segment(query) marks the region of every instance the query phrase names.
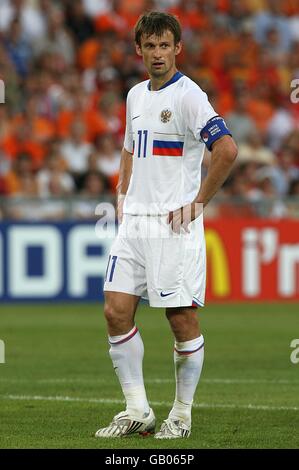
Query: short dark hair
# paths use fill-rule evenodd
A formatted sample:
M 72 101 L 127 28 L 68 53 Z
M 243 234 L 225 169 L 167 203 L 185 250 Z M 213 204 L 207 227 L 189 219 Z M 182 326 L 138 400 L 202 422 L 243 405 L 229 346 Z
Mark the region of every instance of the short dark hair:
M 135 26 L 135 40 L 136 44 L 141 45 L 141 37 L 143 34 L 147 37 L 154 35 L 161 37 L 164 32 L 168 30 L 173 33 L 174 39 L 174 43 L 177 44 L 181 39 L 181 27 L 178 18 L 174 15 L 162 12 L 152 11 L 140 16 Z

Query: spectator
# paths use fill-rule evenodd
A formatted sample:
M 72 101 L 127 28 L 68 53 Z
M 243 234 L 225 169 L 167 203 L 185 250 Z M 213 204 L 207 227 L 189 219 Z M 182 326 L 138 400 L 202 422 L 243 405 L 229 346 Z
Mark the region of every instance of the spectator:
M 65 171 L 64 172 L 63 163 L 61 157 L 56 153 L 50 153 L 45 161 L 45 167 L 37 173 L 37 181 L 38 193 L 41 197 L 45 198 L 50 197 L 53 192 L 53 186 L 54 188 L 54 194 L 59 194 L 63 196 L 71 194 L 74 190 L 74 181 L 71 175 Z M 59 192 L 55 191 L 55 188 L 59 188 Z
M 69 0 L 67 1 L 66 18 L 66 24 L 67 26 L 73 34 L 73 38 L 79 45 L 94 35 L 95 32 L 92 20 L 87 15 L 84 10 L 84 6 L 82 0 L 78 0 L 74 1 Z
M 245 162 L 253 162 L 262 165 L 272 165 L 276 162 L 276 158 L 274 153 L 267 147 L 263 144 L 263 140 L 261 134 L 255 130 L 250 134 L 244 142 L 239 145 L 238 160 L 238 164 Z
M 91 198 L 96 198 L 100 196 L 98 195 L 104 194 L 106 190 L 107 192 L 108 187 L 106 178 L 99 172 L 90 172 L 86 174 L 81 193 L 83 196 Z
M 86 176 L 90 173 L 98 173 L 99 169 L 98 160 L 98 156 L 95 150 L 89 155 L 88 160 L 88 166 L 85 172 L 81 174 L 76 177 L 76 189 L 78 193 L 81 193 L 84 185 L 85 184 Z
M 85 219 L 95 219 L 99 217 L 96 213 L 96 207 L 100 200 L 101 196 L 104 196 L 107 191 L 108 186 L 107 181 L 101 173 L 92 171 L 86 174 L 83 185 L 83 188 L 81 192 L 82 199 L 78 202 L 74 203 L 73 208 L 74 215 L 78 218 Z
M 106 134 L 98 138 L 96 147 L 98 160 L 98 167 L 99 171 L 107 177 L 109 182 L 110 188 L 113 192 L 116 192 L 116 187 L 118 179 L 119 168 L 120 162 L 120 151 L 117 147 L 114 139 L 112 134 Z
M 83 5 L 85 13 L 90 17 L 93 18 L 100 14 L 105 13 L 111 13 L 112 7 L 112 2 L 108 0 L 83 0 Z
M 27 192 L 18 195 L 10 200 L 7 208 L 8 216 L 12 217 L 17 220 L 40 220 L 55 221 L 65 219 L 67 215 L 67 206 L 64 200 L 60 198 L 64 195 L 60 184 L 54 177 L 50 182 L 49 187 L 52 198 L 40 201 L 33 199 L 24 200 L 24 196 L 26 198 L 31 195 Z M 28 179 L 27 185 L 31 186 Z
M 279 106 L 276 109 L 271 119 L 269 120 L 267 128 L 267 139 L 269 143 L 270 148 L 274 151 L 278 151 L 282 144 L 284 140 L 291 132 L 294 127 L 294 123 L 293 118 L 288 108 L 288 107 Z
M 42 38 L 47 28 L 47 15 L 51 6 L 50 0 L 39 0 L 39 2 L 30 2 L 22 0 L 1 0 L 0 5 L 0 31 L 5 33 L 10 30 L 13 22 L 17 17 L 20 21 L 22 34 L 26 40 L 31 43 Z
M 93 149 L 92 145 L 84 141 L 85 127 L 84 123 L 80 120 L 78 120 L 73 122 L 70 129 L 70 135 L 69 139 L 64 140 L 61 145 L 61 154 L 65 162 L 67 168 L 75 177 L 83 173 L 87 170 L 88 164 L 88 158 Z
M 102 52 L 97 55 L 96 60 L 94 66 L 89 68 L 84 71 L 83 76 L 83 84 L 86 92 L 91 93 L 102 90 L 105 79 L 108 75 L 111 78 L 118 77 L 118 72 L 114 67 L 112 63 L 110 55 Z
M 89 95 L 82 90 L 83 89 L 76 90 L 75 85 L 73 89 L 68 90 L 63 100 L 65 99 L 66 104 L 57 115 L 57 123 L 58 133 L 60 137 L 67 138 L 71 132 L 71 127 L 78 119 L 83 122 L 84 130 L 84 135 L 83 137 L 85 141 L 91 142 L 95 139 L 96 135 L 108 131 L 108 124 L 105 115 L 102 113 L 92 105 Z
M 289 188 L 288 195 L 290 196 L 294 196 L 299 197 L 299 178 L 291 181 Z
M 273 27 L 268 29 L 266 33 L 266 37 L 264 45 L 264 49 L 271 58 L 276 65 L 280 66 L 286 63 L 288 56 L 287 52 L 284 48 L 280 39 L 280 32 L 277 28 Z
M 236 97 L 234 110 L 226 115 L 226 121 L 228 126 L 231 130 L 237 143 L 241 143 L 247 140 L 252 133 L 257 130 L 254 122 L 252 118 L 248 114 L 248 96 L 245 92 Z
M 23 37 L 22 37 L 20 21 L 18 19 L 14 19 L 11 24 L 10 30 L 6 34 L 4 38 L 4 46 L 7 52 L 8 56 L 14 65 L 17 73 L 21 78 L 25 78 L 28 73 L 32 56 L 32 50 L 27 40 Z
M 278 159 L 278 165 L 274 167 L 269 170 L 269 175 L 270 175 L 277 192 L 279 195 L 283 196 L 287 194 L 292 181 L 299 178 L 299 168 L 295 166 L 295 154 L 291 149 L 287 148 L 283 148 L 280 152 Z
M 283 12 L 282 8 L 283 4 L 283 0 L 266 0 L 266 10 L 263 11 L 257 14 L 255 18 L 255 36 L 258 43 L 265 45 L 268 31 L 274 28 L 278 31 L 279 39 L 280 46 L 283 51 L 288 52 L 290 49 L 292 42 L 292 37 L 289 26 L 288 21 Z
M 5 175 L 5 181 L 7 192 L 10 195 L 29 196 L 27 195 L 33 196 L 37 194 L 36 188 L 36 182 L 34 178 L 33 168 L 34 166 L 33 161 L 30 155 L 26 153 L 21 153 L 16 156 L 14 163 L 13 161 L 12 169 L 8 171 Z
M 120 96 L 116 93 L 112 92 L 108 92 L 103 94 L 99 102 L 99 110 L 103 117 L 104 115 L 107 126 L 107 130 L 115 136 L 116 138 L 122 136 L 124 130 L 124 126 L 123 122 L 121 118 L 122 107 L 121 100 Z
M 227 18 L 228 24 L 230 31 L 234 34 L 239 34 L 243 32 L 245 27 L 247 27 L 248 23 L 250 20 L 250 14 L 247 2 L 241 2 L 237 0 L 231 0 L 229 7 L 229 14 Z
M 56 53 L 61 54 L 66 64 L 73 64 L 75 59 L 75 52 L 74 45 L 69 33 L 66 28 L 64 24 L 64 14 L 62 10 L 57 8 L 52 8 L 49 16 L 48 23 L 48 30 L 46 34 L 38 41 L 34 43 L 33 47 L 34 53 L 37 56 L 46 51 L 51 51 Z

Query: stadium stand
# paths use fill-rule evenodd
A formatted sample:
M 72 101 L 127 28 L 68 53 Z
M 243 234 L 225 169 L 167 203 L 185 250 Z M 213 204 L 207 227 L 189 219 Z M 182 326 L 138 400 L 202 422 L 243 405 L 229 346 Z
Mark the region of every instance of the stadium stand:
M 239 146 L 239 157 L 233 172 L 215 201 L 207 210 L 208 216 L 269 216 L 274 217 L 299 216 L 291 201 L 299 197 L 299 105 L 291 100 L 291 82 L 299 78 L 299 0 L 293 0 L 212 0 L 208 2 L 201 0 L 126 1 L 122 0 L 60 0 L 2 0 L 0 4 L 0 77 L 5 83 L 5 104 L 0 104 L 0 219 L 25 219 L 50 220 L 74 217 L 93 218 L 95 204 L 104 198 L 114 200 L 120 154 L 124 134 L 126 94 L 133 85 L 146 77 L 142 63 L 136 56 L 132 41 L 132 28 L 140 13 L 146 10 L 163 9 L 178 15 L 183 27 L 184 50 L 179 59 L 179 67 L 205 90 L 218 113 L 224 116 Z M 208 167 L 208 152 L 204 164 Z

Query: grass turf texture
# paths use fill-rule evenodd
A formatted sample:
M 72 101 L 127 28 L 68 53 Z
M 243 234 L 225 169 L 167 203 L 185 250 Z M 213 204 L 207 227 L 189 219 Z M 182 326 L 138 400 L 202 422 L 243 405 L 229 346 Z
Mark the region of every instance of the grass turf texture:
M 62 448 L 149 449 L 234 448 L 299 448 L 299 364 L 295 365 L 290 362 L 291 340 L 299 337 L 298 323 L 299 317 L 298 305 L 292 304 L 210 305 L 198 313 L 205 338 L 205 365 L 196 395 L 191 438 L 184 440 L 158 441 L 152 437 L 144 438 L 137 436 L 119 439 L 97 439 L 93 437 L 96 430 L 110 422 L 113 415 L 123 409 L 123 398 L 110 361 L 101 305 L 53 305 L 15 306 L 2 305 L 0 309 L 0 337 L 6 344 L 6 364 L 0 364 L 0 448 Z M 148 396 L 155 411 L 158 425 L 166 418 L 174 396 L 173 351 L 173 340 L 163 311 L 141 305 L 136 318 L 145 344 L 144 372 Z

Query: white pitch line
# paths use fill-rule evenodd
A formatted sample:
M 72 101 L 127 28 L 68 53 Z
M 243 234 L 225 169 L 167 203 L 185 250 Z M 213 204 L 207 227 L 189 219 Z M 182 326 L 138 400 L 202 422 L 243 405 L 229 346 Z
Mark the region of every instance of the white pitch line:
M 35 379 L 11 379 L 1 378 L 1 382 L 8 383 L 36 383 L 47 384 L 64 383 L 68 384 L 77 383 L 91 383 L 95 384 L 108 383 L 107 379 L 93 378 L 63 378 L 41 379 L 33 380 Z M 210 379 L 201 379 L 199 383 L 226 384 L 272 384 L 277 385 L 281 384 L 292 385 L 299 385 L 299 380 L 276 379 L 233 379 L 213 378 Z M 145 377 L 145 384 L 160 384 L 175 383 L 175 379 L 170 379 L 152 378 L 146 379 Z M 111 380 L 108 381 L 111 383 Z
M 38 401 L 47 401 L 70 402 L 94 403 L 103 404 L 124 404 L 124 401 L 119 399 L 93 398 L 72 397 L 66 396 L 43 396 L 35 395 L 37 396 L 23 395 L 2 395 L 0 399 L 7 400 L 25 400 L 29 401 L 33 400 Z M 299 411 L 299 407 L 293 406 L 279 406 L 259 405 L 249 404 L 245 405 L 225 404 L 194 403 L 194 408 L 221 409 L 229 408 L 230 409 L 264 410 L 269 411 Z M 150 401 L 151 405 L 156 407 L 163 406 L 171 407 L 174 403 L 161 401 Z
M 266 380 L 268 379 L 229 379 L 215 378 L 213 379 L 200 379 L 200 383 L 208 383 L 217 384 L 215 383 L 224 384 L 276 384 L 274 385 L 281 384 L 299 384 L 299 380 L 291 380 L 277 379 L 279 380 L 272 379 Z M 145 382 L 150 384 L 151 383 L 172 383 L 176 381 L 173 379 L 163 379 L 155 378 L 147 380 L 145 377 Z

